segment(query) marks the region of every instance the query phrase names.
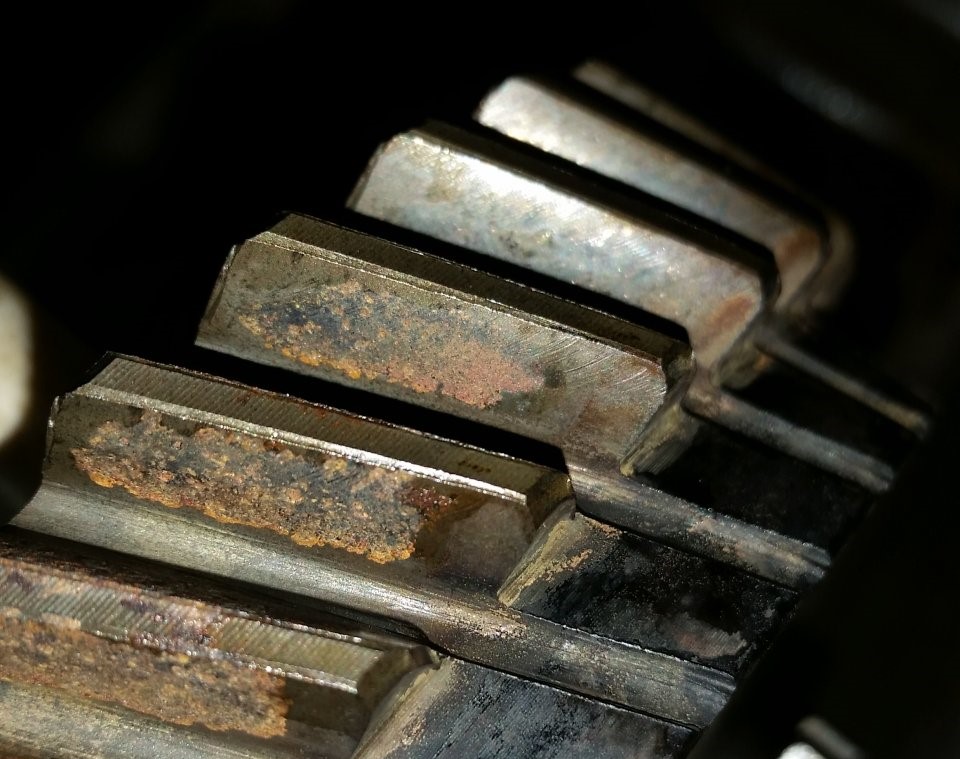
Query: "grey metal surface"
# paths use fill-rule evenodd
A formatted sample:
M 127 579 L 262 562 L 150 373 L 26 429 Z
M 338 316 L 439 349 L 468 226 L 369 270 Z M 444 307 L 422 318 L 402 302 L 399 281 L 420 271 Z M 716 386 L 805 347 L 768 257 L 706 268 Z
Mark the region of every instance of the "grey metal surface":
M 505 81 L 486 96 L 476 112 L 477 121 L 502 133 L 685 208 L 766 246 L 773 252 L 780 278 L 780 290 L 772 306 L 776 311 L 803 310 L 814 280 L 830 254 L 826 238 L 816 219 L 773 199 L 741 180 L 690 155 L 659 136 L 645 133 L 617 113 L 606 112 L 580 95 L 555 84 L 515 76 Z
M 320 759 L 346 759 L 352 755 L 354 743 L 333 732 L 309 743 L 292 741 L 283 745 L 270 745 L 248 740 L 240 735 L 188 730 L 120 709 L 72 698 L 67 694 L 27 685 L 0 682 L 0 748 L 6 756 L 28 759 L 247 759 L 286 759 L 290 757 L 308 757 Z
M 686 112 L 642 84 L 611 65 L 599 60 L 587 60 L 577 66 L 572 73 L 574 78 L 685 136 L 755 172 L 769 177 L 773 176 L 769 169 L 756 158 L 690 114 Z
M 199 331 L 199 345 L 299 372 L 372 391 L 489 424 L 563 447 L 569 457 L 614 469 L 631 455 L 646 424 L 686 380 L 690 370 L 689 347 L 659 334 L 447 261 L 307 217 L 290 215 L 270 230 L 236 247 L 225 267 Z
M 503 605 L 493 593 L 524 548 L 514 537 L 533 536 L 502 517 L 506 509 L 525 510 L 526 497 L 499 489 L 496 473 L 467 482 L 379 457 L 369 430 L 362 437 L 371 450 L 365 451 L 248 420 L 263 415 L 275 425 L 292 415 L 308 426 L 311 418 L 337 412 L 157 367 L 121 360 L 107 369 L 107 388 L 93 382 L 63 400 L 54 424 L 44 486 L 14 522 L 17 526 L 284 591 L 411 625 L 437 646 L 460 657 L 684 723 L 702 725 L 712 719 L 733 688 L 732 678 L 720 671 L 636 645 L 565 626 Z M 169 385 L 182 405 L 121 389 L 124 366 L 137 375 L 154 374 L 147 386 Z M 272 480 L 271 460 L 279 461 L 298 481 L 273 484 L 263 491 L 264 479 Z M 400 475 L 400 487 L 383 492 L 366 486 L 383 475 L 391 484 Z M 214 411 L 221 399 L 227 408 L 243 408 L 244 420 Z M 352 461 L 364 471 L 354 476 L 342 463 Z M 324 470 L 341 475 L 333 484 L 323 478 Z M 344 501 L 339 489 L 346 483 L 353 499 Z M 391 537 L 386 545 L 373 542 L 374 535 Z M 495 519 L 476 517 L 493 507 Z
M 741 381 L 757 368 L 752 335 L 770 309 L 772 294 L 765 288 L 762 262 L 749 254 L 749 246 L 724 237 L 721 229 L 701 229 L 694 219 L 653 207 L 637 196 L 575 180 L 548 162 L 480 135 L 435 123 L 397 136 L 380 147 L 348 202 L 354 210 L 594 291 L 676 322 L 687 330 L 698 366 L 684 403 L 693 413 L 735 425 L 736 432 L 769 442 L 803 460 L 876 491 L 886 490 L 893 473 L 888 464 L 837 440 L 801 429 L 725 393 L 720 386 L 733 375 Z
M 757 343 L 767 355 L 793 366 L 922 437 L 930 428 L 927 415 L 911 404 L 890 396 L 857 377 L 839 370 L 799 347 L 788 337 L 837 300 L 853 269 L 854 259 L 852 233 L 837 215 L 814 204 L 787 180 L 773 172 L 761 162 L 611 66 L 598 61 L 587 61 L 574 71 L 574 78 L 720 156 L 737 167 L 733 172 L 702 156 L 689 158 L 671 145 L 669 136 L 646 134 L 622 114 L 612 116 L 555 87 L 524 79 L 510 79 L 488 97 L 477 114 L 479 120 L 500 131 L 697 212 L 766 245 L 775 253 L 783 287 L 776 305 L 779 319 L 756 336 Z M 766 193 L 750 175 L 767 184 Z M 766 199 L 772 190 L 778 200 Z
M 678 404 L 700 397 L 687 392 L 689 357 L 684 345 L 601 314 L 450 262 L 306 217 L 289 216 L 272 229 L 236 247 L 225 266 L 199 332 L 199 344 L 248 359 L 408 401 L 547 442 L 562 449 L 577 494 L 582 488 L 594 496 L 606 477 L 609 496 L 591 498 L 594 515 L 631 527 L 642 523 L 643 533 L 789 585 L 803 584 L 827 559 L 813 547 L 728 519 L 622 475 L 644 471 L 649 459 L 684 447 L 689 420 Z M 625 493 L 641 515 L 626 523 L 609 504 Z M 805 441 L 801 430 L 791 440 Z
M 181 748 L 218 756 L 210 737 L 221 735 L 228 754 L 260 751 L 270 755 L 348 756 L 368 727 L 373 713 L 391 708 L 393 692 L 410 673 L 437 665 L 436 655 L 424 647 L 326 615 L 293 622 L 277 617 L 277 605 L 266 614 L 257 600 L 248 601 L 242 592 L 223 598 L 221 589 L 173 574 L 168 568 L 144 566 L 82 546 L 6 528 L 0 535 L 0 694 L 0 746 L 6 741 L 32 746 L 40 739 L 53 756 L 65 740 L 84 755 L 121 755 L 124 736 L 137 728 L 154 735 L 161 753 Z M 62 710 L 65 721 L 57 724 L 52 716 Z M 36 735 L 43 725 L 47 735 Z M 135 742 L 129 750 L 142 751 Z
M 687 331 L 699 365 L 714 370 L 745 334 L 764 309 L 766 285 L 756 269 L 747 262 L 738 262 L 722 254 L 734 245 L 700 233 L 684 222 L 657 213 L 639 201 L 571 181 L 569 176 L 523 156 L 516 151 L 467 132 L 437 123 L 399 135 L 380 147 L 348 203 L 361 213 L 508 261 L 619 299 L 683 326 Z

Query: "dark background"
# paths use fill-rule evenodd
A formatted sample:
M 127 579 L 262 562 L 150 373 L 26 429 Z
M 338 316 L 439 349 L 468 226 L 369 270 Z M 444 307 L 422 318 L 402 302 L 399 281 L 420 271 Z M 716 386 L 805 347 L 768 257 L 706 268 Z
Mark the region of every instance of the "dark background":
M 960 336 L 960 9 L 946 1 L 913 2 L 693 3 L 631 6 L 630 17 L 593 3 L 566 20 L 546 6 L 536 27 L 490 9 L 458 8 L 456 18 L 412 6 L 386 18 L 369 9 L 331 16 L 322 5 L 303 2 L 201 2 L 182 7 L 38 9 L 8 24 L 4 56 L 5 200 L 0 272 L 19 284 L 36 307 L 39 373 L 34 425 L 0 460 L 15 473 L 6 489 L 11 503 L 26 493 L 39 472 L 43 417 L 53 395 L 78 384 L 89 365 L 108 349 L 210 369 L 218 361 L 190 347 L 207 296 L 231 243 L 260 230 L 282 209 L 335 215 L 378 142 L 429 117 L 465 119 L 488 88 L 508 73 L 562 73 L 589 55 L 614 61 L 846 215 L 858 237 L 859 269 L 841 309 L 826 322 L 819 348 L 843 364 L 881 369 L 935 409 L 938 426 L 891 494 L 882 501 L 698 749 L 695 756 L 772 757 L 789 741 L 799 718 L 819 713 L 874 756 L 937 757 L 960 756 L 960 666 L 957 655 L 960 506 L 953 487 L 960 423 L 958 340 Z

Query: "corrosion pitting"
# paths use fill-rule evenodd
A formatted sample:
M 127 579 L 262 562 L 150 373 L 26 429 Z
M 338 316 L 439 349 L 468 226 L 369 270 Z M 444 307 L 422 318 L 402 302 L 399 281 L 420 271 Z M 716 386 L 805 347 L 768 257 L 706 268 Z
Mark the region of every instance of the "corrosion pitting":
M 433 484 L 407 472 L 373 466 L 317 452 L 297 452 L 281 444 L 228 429 L 201 427 L 186 433 L 165 424 L 161 414 L 146 409 L 139 420 L 128 426 L 113 420 L 102 423 L 82 446 L 70 450 L 77 467 L 97 485 L 107 488 L 119 487 L 135 497 L 176 509 L 194 509 L 220 522 L 270 530 L 306 547 L 330 546 L 352 552 L 380 564 L 412 557 L 419 533 L 443 512 L 455 507 L 458 495 L 435 490 Z
M 477 315 L 474 310 L 432 306 L 393 294 L 373 291 L 353 279 L 337 284 L 325 284 L 286 294 L 282 301 L 249 303 L 237 319 L 242 326 L 263 341 L 265 348 L 308 366 L 330 368 L 354 380 L 382 381 L 402 386 L 420 394 L 439 394 L 480 409 L 498 404 L 506 394 L 530 393 L 543 388 L 543 377 L 536 370 L 523 366 L 512 358 L 504 336 L 489 319 Z
M 280 677 L 227 658 L 193 657 L 181 652 L 162 651 L 102 638 L 80 629 L 77 620 L 49 613 L 40 619 L 26 618 L 17 608 L 5 607 L 0 610 L 0 679 L 55 688 L 85 699 L 108 702 L 179 725 L 199 724 L 216 731 L 238 730 L 254 736 L 267 738 L 285 734 L 288 702 L 283 694 L 284 682 Z

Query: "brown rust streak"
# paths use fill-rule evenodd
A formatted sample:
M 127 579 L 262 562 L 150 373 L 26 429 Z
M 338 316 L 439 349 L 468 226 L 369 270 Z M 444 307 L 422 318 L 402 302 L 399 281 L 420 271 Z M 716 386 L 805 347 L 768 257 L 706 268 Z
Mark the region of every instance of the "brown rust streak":
M 522 365 L 511 355 L 515 350 L 510 334 L 498 326 L 488 313 L 469 308 L 460 309 L 447 304 L 430 304 L 391 293 L 370 290 L 353 279 L 337 284 L 319 284 L 312 289 L 288 293 L 281 301 L 252 303 L 238 317 L 239 324 L 263 341 L 264 347 L 309 367 L 327 367 L 354 380 L 381 381 L 402 386 L 420 394 L 439 394 L 480 409 L 499 403 L 505 394 L 535 392 L 543 387 L 543 376 L 534 369 Z
M 100 425 L 83 446 L 70 450 L 77 467 L 100 487 L 119 487 L 137 498 L 170 507 L 194 509 L 220 522 L 274 531 L 305 547 L 331 546 L 357 554 L 380 564 L 408 558 L 414 553 L 418 534 L 443 512 L 457 506 L 458 493 L 448 494 L 410 473 L 365 464 L 316 452 L 296 452 L 278 443 L 235 431 L 203 426 L 190 433 L 168 427 L 160 414 L 147 410 L 132 426 L 109 420 Z
M 728 298 L 711 314 L 709 322 L 711 333 L 724 335 L 733 330 L 742 330 L 756 309 L 756 303 L 750 294 L 739 294 Z
M 808 227 L 797 225 L 784 230 L 776 239 L 774 249 L 782 283 L 782 288 L 793 290 L 788 294 L 792 300 L 797 290 L 807 284 L 820 268 L 824 256 L 821 236 Z M 798 272 L 803 272 L 803 278 L 798 280 Z
M 24 618 L 16 608 L 0 608 L 0 679 L 55 688 L 85 699 L 108 702 L 179 725 L 199 724 L 216 731 L 238 730 L 261 738 L 285 734 L 288 703 L 283 694 L 284 683 L 281 678 L 232 660 L 188 656 L 182 653 L 152 650 L 101 638 L 79 629 L 74 619 L 49 615 L 41 620 Z

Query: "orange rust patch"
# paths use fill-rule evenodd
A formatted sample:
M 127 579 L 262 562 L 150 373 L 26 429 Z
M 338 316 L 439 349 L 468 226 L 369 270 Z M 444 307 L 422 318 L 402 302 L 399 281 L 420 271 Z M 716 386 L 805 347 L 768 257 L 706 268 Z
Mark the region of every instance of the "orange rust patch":
M 285 734 L 288 703 L 283 694 L 284 683 L 281 678 L 230 660 L 193 657 L 184 654 L 152 650 L 107 640 L 77 629 L 68 618 L 49 614 L 41 621 L 23 618 L 17 608 L 0 609 L 0 679 L 51 687 L 87 699 L 108 702 L 179 725 L 201 725 L 216 731 L 236 730 L 266 738 Z
M 543 377 L 536 369 L 519 364 L 513 357 L 516 347 L 511 335 L 494 322 L 492 312 L 428 304 L 389 293 L 371 291 L 352 279 L 342 283 L 319 285 L 310 290 L 287 294 L 281 302 L 251 304 L 237 318 L 241 325 L 262 340 L 265 348 L 307 366 L 329 368 L 353 380 L 381 381 L 402 386 L 420 394 L 439 394 L 481 409 L 497 404 L 506 393 L 529 393 L 543 388 Z
M 84 446 L 70 450 L 77 467 L 98 485 L 107 488 L 119 487 L 138 498 L 173 508 L 192 508 L 220 522 L 274 531 L 303 546 L 333 546 L 381 563 L 410 558 L 420 532 L 442 512 L 454 507 L 461 493 L 447 493 L 410 473 L 377 467 L 319 453 L 298 453 L 274 441 L 214 427 L 201 427 L 189 434 L 165 425 L 161 414 L 145 410 L 140 420 L 128 427 L 111 420 L 100 425 Z

